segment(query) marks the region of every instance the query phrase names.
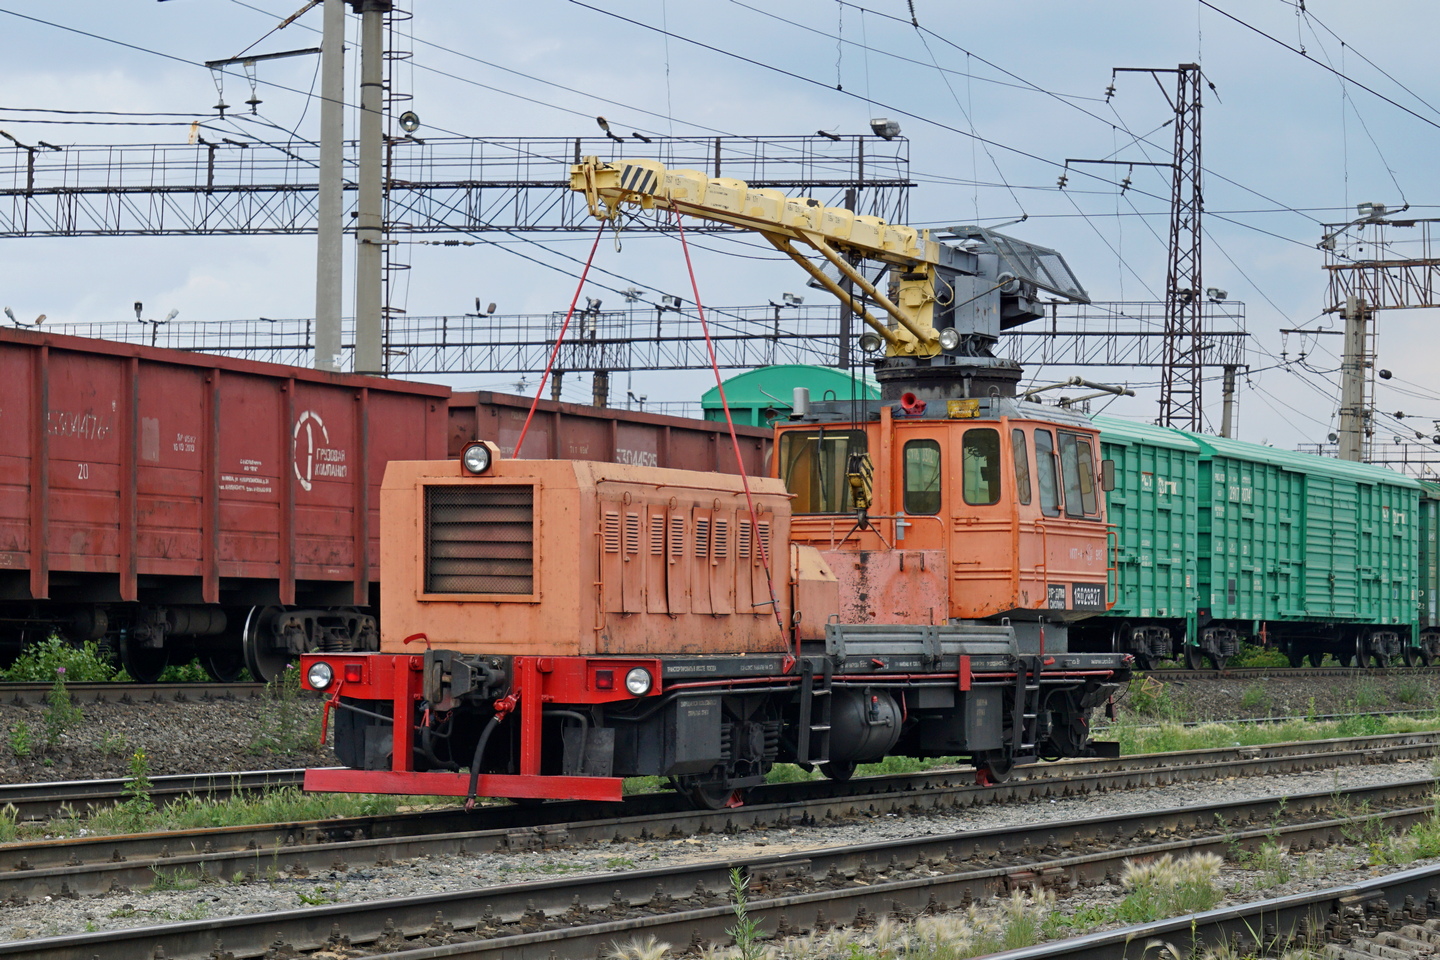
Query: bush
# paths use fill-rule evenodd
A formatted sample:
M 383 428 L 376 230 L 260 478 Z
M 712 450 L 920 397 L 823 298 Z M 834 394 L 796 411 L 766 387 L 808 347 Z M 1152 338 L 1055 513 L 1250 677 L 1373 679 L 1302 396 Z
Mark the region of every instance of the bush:
M 53 636 L 25 649 L 10 668 L 0 671 L 0 680 L 16 682 L 51 682 L 63 674 L 67 682 L 110 682 L 116 678 L 117 669 L 93 641 L 76 648 L 61 638 Z
M 1288 657 L 1278 649 L 1247 644 L 1242 644 L 1240 652 L 1228 662 L 1228 666 L 1238 668 L 1258 669 L 1265 668 L 1284 668 L 1290 666 Z
M 185 664 L 172 664 L 166 667 L 159 677 L 159 682 L 166 683 L 210 683 L 210 677 L 208 673 L 200 664 L 198 660 L 193 660 Z

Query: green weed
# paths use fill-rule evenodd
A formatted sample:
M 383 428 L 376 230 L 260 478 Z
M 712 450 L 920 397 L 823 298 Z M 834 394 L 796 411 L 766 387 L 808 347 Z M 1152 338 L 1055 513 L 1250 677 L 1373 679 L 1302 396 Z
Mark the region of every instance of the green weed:
M 740 960 L 760 960 L 763 951 L 758 923 L 748 916 L 748 877 L 738 868 L 732 868 L 729 872 L 732 905 L 736 920 L 735 925 L 726 930 L 733 940 L 738 952 Z
M 1242 643 L 1240 652 L 1228 662 L 1228 666 L 1236 668 L 1256 669 L 1269 668 L 1285 668 L 1290 666 L 1288 657 L 1278 649 L 1269 647 L 1262 647 L 1246 643 Z
M 124 803 L 95 811 L 87 818 L 70 817 L 50 821 L 49 828 L 55 836 L 109 834 L 142 831 L 201 829 L 209 827 L 390 815 L 402 807 L 421 807 L 435 802 L 435 798 L 345 794 L 322 794 L 306 793 L 298 788 L 286 787 L 261 794 L 217 799 L 201 796 L 185 796 L 161 806 Z
M 1140 716 L 1162 719 L 1173 719 L 1176 715 L 1177 709 L 1170 696 L 1167 685 L 1151 676 L 1133 678 L 1129 683 L 1125 701 L 1132 712 Z
M 1124 899 L 1113 907 L 1115 921 L 1127 924 L 1145 923 L 1212 909 L 1219 901 L 1222 893 L 1214 883 L 1223 865 L 1221 858 L 1213 854 L 1197 854 L 1177 860 L 1168 853 L 1156 859 L 1142 863 L 1127 861 L 1122 876 L 1122 886 L 1128 891 Z
M 211 682 L 210 676 L 197 660 L 184 664 L 173 664 L 166 667 L 162 672 L 159 678 L 159 682 L 166 683 L 206 683 Z
M 1289 853 L 1288 846 L 1267 839 L 1254 854 L 1249 864 L 1261 874 L 1255 883 L 1262 889 L 1272 888 L 1289 882 L 1295 875 L 1295 869 Z
M 62 666 L 56 668 L 57 672 L 52 687 L 47 694 L 47 707 L 44 715 L 45 747 L 46 751 L 57 749 L 65 733 L 83 723 L 84 717 L 83 712 L 73 701 L 65 684 L 66 667 Z
M 1267 709 L 1270 701 L 1269 693 L 1259 684 L 1250 684 L 1245 689 L 1242 695 L 1241 704 L 1244 709 Z
M 1355 690 L 1351 703 L 1355 709 L 1360 710 L 1370 709 L 1381 706 L 1386 702 L 1384 693 L 1376 682 L 1369 680 L 1361 680 L 1356 683 Z
M 1422 732 L 1440 729 L 1440 717 L 1381 717 L 1368 715 L 1337 721 L 1291 721 L 1283 723 L 1251 724 L 1209 723 L 1193 727 L 1184 727 L 1177 723 L 1143 724 L 1128 720 L 1115 723 L 1096 732 L 1103 738 L 1119 741 L 1124 755 L 1203 749 L 1214 749 L 1293 741 L 1307 741 L 1339 737 Z
M 311 906 L 320 906 L 335 902 L 333 898 L 327 894 L 323 887 L 316 886 L 312 892 L 308 894 L 303 891 L 298 891 L 297 896 L 302 903 Z
M 58 637 L 53 636 L 45 640 L 27 647 L 10 667 L 0 671 L 0 680 L 19 682 L 46 682 L 63 675 L 70 682 L 107 682 L 117 679 L 117 669 L 95 642 L 87 642 L 77 647 Z
M 165 892 L 188 891 L 196 889 L 202 884 L 203 880 L 201 876 L 186 869 L 179 869 L 172 871 L 162 871 L 158 869 L 151 868 L 154 877 L 146 892 Z
M 957 757 L 943 757 L 921 758 L 898 756 L 887 756 L 882 760 L 874 763 L 860 764 L 856 769 L 855 776 L 888 776 L 922 772 L 933 769 L 955 766 L 960 762 Z
M 1351 737 L 1377 735 L 1386 731 L 1386 718 L 1372 715 L 1347 716 L 1338 722 L 1336 730 L 1337 735 L 1343 737 Z
M 307 751 L 318 738 L 318 719 L 302 708 L 302 695 L 298 665 L 291 664 L 266 685 L 265 694 L 251 751 L 255 753 L 273 753 L 288 755 Z
M 1428 688 L 1423 682 L 1412 678 L 1404 678 L 1396 685 L 1394 695 L 1396 700 L 1407 705 L 1423 702 L 1429 693 Z
M 28 758 L 33 754 L 35 747 L 34 733 L 28 723 L 22 720 L 16 723 L 10 730 L 10 743 L 12 751 L 17 758 Z
M 112 756 L 119 756 L 129 752 L 129 745 L 124 734 L 112 731 L 108 731 L 102 735 L 99 745 L 99 750 L 103 755 Z

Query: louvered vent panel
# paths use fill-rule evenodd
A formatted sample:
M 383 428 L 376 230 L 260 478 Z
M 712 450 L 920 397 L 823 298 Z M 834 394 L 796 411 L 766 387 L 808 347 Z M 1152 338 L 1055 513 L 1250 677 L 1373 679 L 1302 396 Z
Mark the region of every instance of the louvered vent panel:
M 669 554 L 674 557 L 683 556 L 685 539 L 685 522 L 683 517 L 672 517 L 670 521 L 669 546 Z
M 770 521 L 757 521 L 759 545 L 758 543 L 758 550 L 759 556 L 762 562 L 768 560 L 770 547 L 771 527 Z
M 526 485 L 497 486 L 427 486 L 425 494 L 425 584 L 428 593 L 529 595 L 534 592 L 534 542 L 533 487 Z
M 738 557 L 742 560 L 749 560 L 751 556 L 752 526 L 748 521 L 741 523 L 738 528 Z
M 695 536 L 695 556 L 703 558 L 710 556 L 710 520 L 697 518 Z
M 650 536 L 650 554 L 657 556 L 663 556 L 665 539 L 665 518 L 663 514 L 652 514 L 650 518 L 649 532 Z
M 603 548 L 605 553 L 619 553 L 621 540 L 620 533 L 620 517 L 618 511 L 606 511 L 603 518 Z
M 714 522 L 714 531 L 713 556 L 717 559 L 724 559 L 728 558 L 729 538 L 729 524 L 727 518 L 716 518 Z
M 635 555 L 639 553 L 641 536 L 641 518 L 639 513 L 627 512 L 625 516 L 625 554 L 630 555 Z

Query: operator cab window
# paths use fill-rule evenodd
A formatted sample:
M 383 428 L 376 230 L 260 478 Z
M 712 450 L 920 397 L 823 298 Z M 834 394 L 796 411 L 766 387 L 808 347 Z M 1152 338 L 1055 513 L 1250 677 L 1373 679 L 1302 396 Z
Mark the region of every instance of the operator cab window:
M 999 431 L 988 428 L 976 428 L 965 432 L 962 445 L 962 483 L 965 502 L 972 505 L 988 505 L 998 502 L 1001 488 L 1000 482 L 1001 464 Z
M 1020 504 L 1029 505 L 1032 496 L 1028 450 L 1025 431 L 1017 428 L 1012 430 L 1012 449 L 1016 478 L 1017 498 Z
M 1056 517 L 1060 515 L 1057 471 L 1053 436 L 1050 430 L 1036 428 L 1034 435 L 1036 454 L 1036 470 L 1041 510 L 1045 516 Z
M 1093 454 L 1089 438 L 1080 435 L 1062 431 L 1059 435 L 1061 469 L 1065 493 L 1065 513 L 1071 517 L 1095 517 L 1098 513 Z
M 936 440 L 922 439 L 909 441 L 904 445 L 903 472 L 904 485 L 903 502 L 905 512 L 909 514 L 935 515 L 939 513 L 941 505 L 941 466 L 940 445 Z
M 799 514 L 846 513 L 855 512 L 847 472 L 848 458 L 868 452 L 865 432 L 856 430 L 814 431 L 785 431 L 780 436 L 780 463 L 781 477 L 790 493 L 794 495 L 793 512 Z

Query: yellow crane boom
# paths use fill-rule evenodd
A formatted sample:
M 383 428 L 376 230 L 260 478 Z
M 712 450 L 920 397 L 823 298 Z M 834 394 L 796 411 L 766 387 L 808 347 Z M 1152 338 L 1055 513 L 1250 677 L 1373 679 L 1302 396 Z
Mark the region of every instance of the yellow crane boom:
M 935 357 L 942 350 L 942 335 L 933 324 L 939 244 L 924 232 L 838 207 L 827 207 L 808 197 L 791 198 L 776 190 L 750 187 L 744 180 L 711 176 L 693 169 L 671 169 L 656 161 L 640 159 L 608 164 L 593 156 L 571 167 L 571 189 L 585 194 L 591 215 L 602 221 L 618 221 L 624 205 L 668 210 L 756 231 L 802 266 L 814 280 L 846 304 L 885 341 L 887 356 Z M 878 289 L 848 260 L 846 255 L 889 263 L 899 278 L 894 299 Z M 797 242 L 816 251 L 894 322 L 886 323 L 875 317 L 862 300 L 838 284 L 796 246 Z

